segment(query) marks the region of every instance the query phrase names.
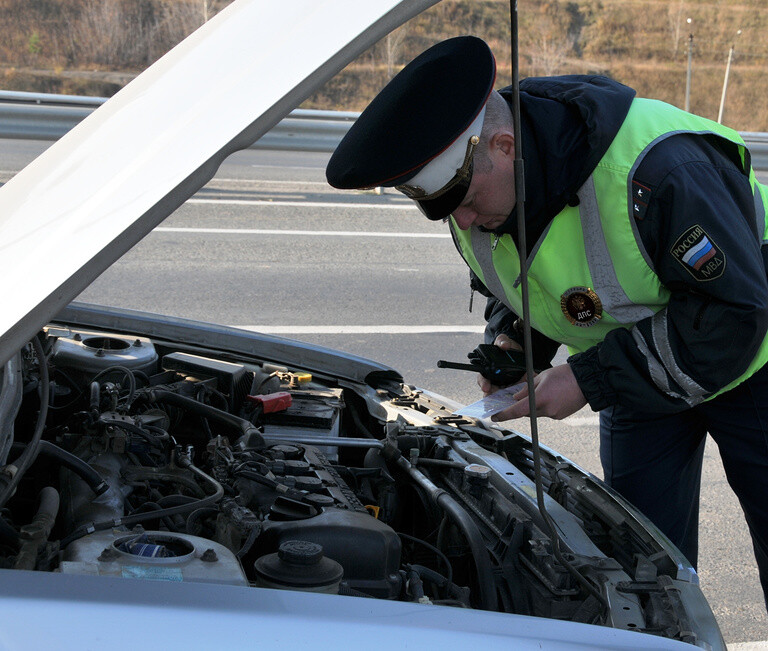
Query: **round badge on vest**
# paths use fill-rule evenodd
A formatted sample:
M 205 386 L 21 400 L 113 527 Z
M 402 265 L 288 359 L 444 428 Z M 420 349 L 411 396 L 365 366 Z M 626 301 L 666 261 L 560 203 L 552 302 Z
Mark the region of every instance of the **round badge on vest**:
M 595 324 L 601 319 L 603 310 L 601 301 L 597 294 L 590 288 L 582 286 L 577 286 L 569 289 L 562 294 L 561 299 L 561 308 L 564 315 L 569 321 L 572 324 L 579 327 L 589 327 Z

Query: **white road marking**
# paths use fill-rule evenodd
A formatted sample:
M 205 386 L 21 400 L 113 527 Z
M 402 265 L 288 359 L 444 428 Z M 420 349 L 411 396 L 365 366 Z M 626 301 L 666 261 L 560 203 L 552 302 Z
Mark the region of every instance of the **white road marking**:
M 221 183 L 225 183 L 240 185 L 254 185 L 258 184 L 263 185 L 317 185 L 329 190 L 329 183 L 322 181 L 282 180 L 230 178 L 218 177 L 214 177 L 206 187 L 210 187 L 215 188 L 216 184 Z M 291 166 L 291 170 L 300 169 L 316 169 L 314 168 L 304 168 Z M 275 169 L 268 166 L 254 166 L 253 167 L 261 167 L 267 169 Z
M 240 329 L 254 331 L 266 334 L 276 334 L 280 335 L 289 334 L 421 334 L 444 333 L 484 333 L 484 326 L 460 325 L 330 325 L 310 325 L 306 326 L 294 325 L 277 326 L 243 325 L 232 326 Z
M 166 233 L 228 234 L 233 235 L 261 235 L 314 236 L 349 237 L 381 237 L 404 238 L 422 238 L 443 239 L 450 238 L 450 234 L 444 233 L 385 232 L 353 231 L 322 231 L 300 230 L 266 229 L 213 228 L 179 227 L 156 227 L 153 232 Z
M 407 210 L 418 210 L 413 202 L 397 204 L 351 203 L 322 202 L 267 200 L 225 199 L 214 199 L 192 198 L 187 200 L 186 204 L 214 204 L 229 205 L 262 206 L 308 207 L 317 208 L 352 209 L 356 210 L 365 209 L 373 209 L 380 210 L 384 209 Z
M 273 170 L 281 167 L 278 165 L 256 164 L 250 164 L 249 167 L 254 168 L 261 168 L 266 169 Z M 306 170 L 317 171 L 318 167 L 308 166 L 291 165 L 288 167 L 292 170 Z
M 214 177 L 205 187 L 205 189 L 216 191 L 218 185 L 257 186 L 265 186 L 269 187 L 282 186 L 298 186 L 302 187 L 311 186 L 316 186 L 326 191 L 333 190 L 326 181 L 300 180 L 256 179 L 229 178 Z M 382 188 L 368 190 L 360 190 L 354 191 L 356 196 L 376 195 L 381 196 L 385 190 Z M 406 202 L 405 196 L 395 190 L 387 193 L 392 197 L 396 197 Z M 291 167 L 292 170 L 303 169 L 314 169 L 310 168 Z

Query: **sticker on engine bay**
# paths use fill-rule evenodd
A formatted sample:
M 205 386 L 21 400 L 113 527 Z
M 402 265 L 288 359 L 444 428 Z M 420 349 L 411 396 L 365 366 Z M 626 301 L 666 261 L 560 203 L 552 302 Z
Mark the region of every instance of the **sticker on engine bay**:
M 520 383 L 499 390 L 473 403 L 453 412 L 454 414 L 479 419 L 487 418 L 504 410 L 517 402 L 513 396 L 523 388 L 526 384 Z
M 121 573 L 123 578 L 137 578 L 153 580 L 174 581 L 183 581 L 183 575 L 181 569 L 176 568 L 149 566 L 123 566 Z

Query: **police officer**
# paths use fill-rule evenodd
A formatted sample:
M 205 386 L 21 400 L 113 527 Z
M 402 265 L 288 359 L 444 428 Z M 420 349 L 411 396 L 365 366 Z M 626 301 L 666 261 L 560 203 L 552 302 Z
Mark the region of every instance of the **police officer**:
M 528 269 L 534 362 L 542 371 L 534 378 L 538 414 L 562 419 L 587 404 L 600 413 L 602 462 L 605 480 L 653 520 L 696 566 L 700 472 L 707 432 L 718 445 L 730 485 L 741 501 L 753 540 L 764 592 L 768 593 L 768 295 L 765 207 L 768 191 L 755 180 L 748 151 L 737 132 L 658 101 L 636 98 L 634 90 L 601 76 L 572 76 L 524 79 L 520 84 L 521 141 L 525 164 L 525 215 L 529 250 L 521 251 L 517 241 L 514 178 L 515 140 L 509 87 L 495 92 L 495 60 L 486 43 L 474 37 L 460 37 L 437 44 L 412 61 L 369 105 L 337 148 L 326 169 L 329 183 L 341 189 L 393 186 L 413 199 L 429 220 L 447 220 L 459 252 L 470 268 L 473 287 L 488 295 L 486 342 L 519 349 L 523 340 L 518 325 L 522 310 L 519 276 L 523 260 Z M 527 388 L 497 417 L 500 421 L 528 414 Z M 560 343 L 572 352 L 566 364 L 547 368 Z M 484 381 L 481 387 L 486 393 L 496 389 Z

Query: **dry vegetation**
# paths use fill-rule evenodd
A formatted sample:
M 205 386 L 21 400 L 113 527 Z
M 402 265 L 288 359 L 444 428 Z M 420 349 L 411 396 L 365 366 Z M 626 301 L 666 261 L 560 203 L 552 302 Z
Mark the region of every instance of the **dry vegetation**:
M 684 106 L 689 34 L 694 33 L 691 110 L 707 117 L 717 117 L 729 48 L 736 45 L 729 80 L 725 122 L 743 131 L 768 131 L 768 48 L 762 36 L 768 31 L 768 0 L 712 0 L 706 1 L 660 0 L 520 0 L 519 5 L 521 29 L 520 44 L 521 76 L 580 73 L 602 73 L 635 87 L 639 93 Z M 0 0 L 0 87 L 72 94 L 110 95 L 131 77 L 153 61 L 231 0 Z M 359 111 L 383 84 L 408 60 L 437 40 L 460 34 L 473 34 L 487 39 L 499 59 L 499 84 L 510 81 L 508 0 L 444 0 L 373 47 L 305 103 L 305 107 Z
M 105 0 L 0 0 L 0 31 L 3 35 L 0 45 L 0 85 L 6 89 L 72 94 L 111 95 L 138 72 L 150 64 L 203 23 L 205 8 L 215 0 Z

